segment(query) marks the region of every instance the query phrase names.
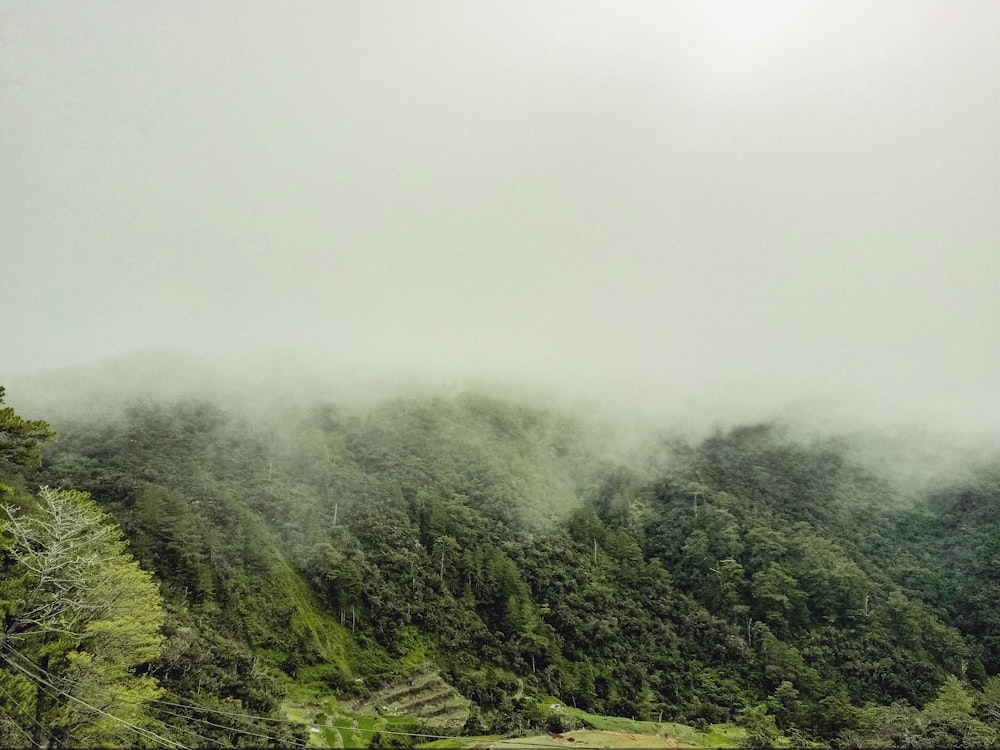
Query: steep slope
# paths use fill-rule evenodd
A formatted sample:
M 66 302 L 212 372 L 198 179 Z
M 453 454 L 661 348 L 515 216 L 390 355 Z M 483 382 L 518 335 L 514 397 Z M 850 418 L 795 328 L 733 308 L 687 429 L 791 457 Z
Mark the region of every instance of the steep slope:
M 465 731 L 515 733 L 546 724 L 531 695 L 551 695 L 576 708 L 628 717 L 699 723 L 738 721 L 761 743 L 782 731 L 803 741 L 862 731 L 865 705 L 901 702 L 929 711 L 952 676 L 964 679 L 962 690 L 982 689 L 995 669 L 989 619 L 996 611 L 992 594 L 959 588 L 950 596 L 910 572 L 920 549 L 941 581 L 990 575 L 996 476 L 983 473 L 974 489 L 943 490 L 922 502 L 902 495 L 852 461 L 836 441 L 804 442 L 769 424 L 739 428 L 675 450 L 646 469 L 614 465 L 602 437 L 562 415 L 474 394 L 456 398 L 397 399 L 371 408 L 278 405 L 239 413 L 198 401 L 132 403 L 116 413 L 56 424 L 63 439 L 47 451 L 45 465 L 23 479 L 86 490 L 126 529 L 134 556 L 158 576 L 167 605 L 167 657 L 151 669 L 179 700 L 235 713 L 275 712 L 288 680 L 316 686 L 358 706 L 387 704 L 373 684 L 404 698 L 415 667 L 428 661 L 457 692 L 448 706 L 471 700 Z M 948 553 L 962 525 L 935 527 L 935 521 L 968 506 L 983 531 L 970 554 Z M 237 737 L 206 725 L 206 737 Z

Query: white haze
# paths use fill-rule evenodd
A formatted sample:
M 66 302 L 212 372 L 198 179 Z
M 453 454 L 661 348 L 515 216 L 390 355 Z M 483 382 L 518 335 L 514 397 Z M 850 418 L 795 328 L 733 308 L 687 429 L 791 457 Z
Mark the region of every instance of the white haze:
M 996 0 L 844 2 L 268 2 L 33 2 L 0 6 L 0 269 L 5 304 L 0 332 L 0 379 L 168 346 L 232 362 L 290 361 L 274 372 L 351 372 L 444 385 L 472 380 L 541 385 L 667 415 L 727 421 L 798 412 L 880 426 L 917 423 L 967 436 L 997 438 L 1000 430 L 1000 8 Z

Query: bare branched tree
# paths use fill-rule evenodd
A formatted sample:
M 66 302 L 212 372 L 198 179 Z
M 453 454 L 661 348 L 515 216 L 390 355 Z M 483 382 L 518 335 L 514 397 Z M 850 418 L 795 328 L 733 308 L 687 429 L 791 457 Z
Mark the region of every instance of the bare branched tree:
M 134 667 L 157 658 L 162 650 L 163 607 L 155 584 L 128 553 L 120 530 L 84 493 L 41 488 L 37 514 L 19 513 L 13 506 L 0 506 L 0 529 L 6 537 L 8 562 L 13 573 L 0 597 L 4 625 L 0 637 L 0 661 L 21 679 L 34 683 L 34 720 L 29 729 L 35 743 L 103 742 L 127 730 L 129 724 L 113 721 L 108 715 L 134 722 L 143 720 L 142 704 L 159 693 L 154 680 L 133 674 Z

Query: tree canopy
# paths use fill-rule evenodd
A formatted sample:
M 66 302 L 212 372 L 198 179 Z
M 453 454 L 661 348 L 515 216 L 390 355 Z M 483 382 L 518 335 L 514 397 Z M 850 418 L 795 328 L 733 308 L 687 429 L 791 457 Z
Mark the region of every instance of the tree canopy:
M 12 407 L 1 407 L 0 412 L 0 461 L 5 461 L 26 466 L 36 467 L 41 465 L 41 444 L 56 437 L 46 422 L 41 420 L 26 420 L 16 414 Z M 0 385 L 0 406 L 4 404 L 5 387 Z
M 0 632 L 0 662 L 5 668 L 0 680 L 12 691 L 31 695 L 19 708 L 30 715 L 36 746 L 81 744 L 94 745 L 112 740 L 133 744 L 134 733 L 147 738 L 155 734 L 139 725 L 148 723 L 142 706 L 160 693 L 152 677 L 135 674 L 135 667 L 155 661 L 161 654 L 164 639 L 159 633 L 165 615 L 156 585 L 128 553 L 121 531 L 84 493 L 41 488 L 36 507 L 26 514 L 9 505 L 0 506 L 0 530 L 5 540 L 3 585 L 0 594 L 3 628 Z
M 992 464 L 908 496 L 853 460 L 841 442 L 796 439 L 770 423 L 733 429 L 693 444 L 659 443 L 641 460 L 619 463 L 582 424 L 559 414 L 480 397 L 394 400 L 368 409 L 317 404 L 244 415 L 198 401 L 133 403 L 98 420 L 58 423 L 62 438 L 39 468 L 19 468 L 18 489 L 6 490 L 0 596 L 8 661 L 0 675 L 0 705 L 14 706 L 8 739 L 46 727 L 95 742 L 135 742 L 137 729 L 91 714 L 52 685 L 94 706 L 99 691 L 133 698 L 108 714 L 187 745 L 285 744 L 304 728 L 281 724 L 286 696 L 302 689 L 324 691 L 346 706 L 428 663 L 473 703 L 467 733 L 513 733 L 560 723 L 537 712 L 543 696 L 594 713 L 693 724 L 736 722 L 751 743 L 768 744 L 778 737 L 845 746 L 939 742 L 962 737 L 990 747 L 998 739 L 995 569 L 1000 473 Z M 101 607 L 88 582 L 103 576 L 131 598 L 130 617 L 83 618 Z M 145 586 L 143 568 L 157 576 L 163 601 Z

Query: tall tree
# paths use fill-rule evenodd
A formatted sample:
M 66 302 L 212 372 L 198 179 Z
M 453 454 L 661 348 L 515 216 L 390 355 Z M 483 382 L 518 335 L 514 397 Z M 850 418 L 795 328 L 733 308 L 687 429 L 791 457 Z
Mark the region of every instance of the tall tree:
M 162 647 L 163 606 L 156 585 L 129 555 L 120 530 L 84 493 L 56 490 L 41 488 L 37 514 L 27 515 L 8 505 L 0 506 L 0 531 L 3 535 L 2 563 L 4 570 L 0 592 L 0 661 L 9 679 L 21 683 L 20 694 L 30 693 L 30 705 L 14 706 L 35 746 L 104 743 L 121 740 L 134 745 L 137 737 L 155 737 L 147 728 L 143 705 L 159 693 L 155 680 L 135 673 L 135 668 L 159 657 Z
M 11 407 L 2 407 L 0 411 L 0 462 L 4 461 L 34 467 L 41 466 L 41 443 L 54 439 L 55 435 L 44 420 L 26 420 L 17 415 Z M 5 387 L 0 386 L 0 406 L 4 403 Z

